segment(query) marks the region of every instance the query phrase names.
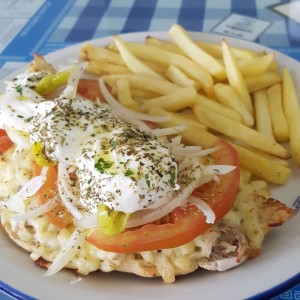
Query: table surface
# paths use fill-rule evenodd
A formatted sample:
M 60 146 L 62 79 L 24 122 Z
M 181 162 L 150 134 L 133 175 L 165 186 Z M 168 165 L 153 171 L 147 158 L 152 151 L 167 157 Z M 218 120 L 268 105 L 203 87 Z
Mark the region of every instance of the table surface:
M 221 34 L 235 37 L 255 42 L 282 52 L 300 62 L 300 1 L 261 0 L 257 1 L 241 0 L 237 1 L 223 0 L 128 0 L 66 0 L 62 1 L 54 0 L 18 0 L 10 1 L 0 0 L 0 79 L 31 60 L 32 54 L 36 52 L 43 55 L 68 46 L 87 40 L 123 33 L 143 31 L 167 31 L 173 23 L 178 23 L 190 31 Z M 288 284 L 280 290 L 278 296 L 272 299 L 299 299 L 300 291 L 300 281 L 290 280 Z M 15 299 L 30 299 L 14 290 L 0 281 L 0 300 Z

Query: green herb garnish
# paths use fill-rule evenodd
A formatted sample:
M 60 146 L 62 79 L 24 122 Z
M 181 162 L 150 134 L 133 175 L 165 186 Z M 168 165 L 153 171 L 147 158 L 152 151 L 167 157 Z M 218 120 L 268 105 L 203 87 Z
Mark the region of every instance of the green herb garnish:
M 173 185 L 175 182 L 176 176 L 174 171 L 171 175 L 169 182 L 169 183 Z
M 101 174 L 105 173 L 105 170 L 111 168 L 113 164 L 113 162 L 107 161 L 106 162 L 103 158 L 99 158 L 97 162 L 96 162 L 94 166 L 95 166 L 95 167 Z
M 127 171 L 123 174 L 128 177 L 129 177 L 133 175 L 135 173 L 131 170 L 130 169 L 126 170 Z
M 145 174 L 144 177 L 146 179 L 146 183 L 148 187 L 149 189 L 150 187 L 150 180 L 147 178 L 149 178 L 148 174 Z
M 17 93 L 19 93 L 22 97 L 23 95 L 23 90 L 21 85 L 19 85 L 15 87 Z

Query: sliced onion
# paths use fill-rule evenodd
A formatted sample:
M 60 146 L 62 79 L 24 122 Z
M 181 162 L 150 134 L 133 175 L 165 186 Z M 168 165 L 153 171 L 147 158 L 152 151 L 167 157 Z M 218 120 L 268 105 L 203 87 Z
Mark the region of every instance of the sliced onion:
M 198 164 L 198 161 L 194 158 L 189 158 L 185 157 L 183 160 L 178 163 L 178 172 L 180 173 L 185 170 L 189 168 L 192 168 L 193 165 Z
M 213 153 L 219 149 L 219 147 L 215 147 L 206 149 L 202 149 L 202 147 L 198 146 L 190 146 L 178 145 L 178 146 L 173 148 L 172 153 L 175 155 L 181 155 L 191 157 L 196 157 L 198 158 L 203 157 L 209 155 Z
M 28 182 L 17 192 L 17 196 L 18 196 L 24 200 L 35 194 L 43 185 L 45 182 L 47 178 L 46 175 L 48 169 L 47 167 L 43 167 L 40 175 L 34 177 Z
M 200 153 L 198 153 L 193 154 L 198 157 L 203 157 L 211 154 L 220 149 L 220 147 L 211 147 L 213 148 L 203 149 L 200 151 L 198 152 Z
M 134 119 L 129 117 L 125 114 L 121 114 L 120 112 L 113 109 L 112 108 L 112 112 L 120 119 L 125 122 L 133 125 L 137 127 L 141 130 L 145 131 L 149 131 L 150 130 L 149 126 L 142 121 L 138 119 Z
M 184 125 L 179 126 L 171 127 L 159 129 L 152 129 L 151 132 L 153 134 L 156 136 L 164 136 L 178 134 L 184 131 L 187 127 Z
M 182 137 L 180 136 L 182 135 L 178 135 L 173 138 L 169 140 L 172 147 L 176 147 L 176 146 L 180 145 Z
M 190 195 L 187 200 L 188 202 L 189 203 L 194 205 L 198 207 L 198 209 L 202 211 L 206 218 L 206 223 L 210 224 L 214 224 L 216 217 L 216 216 L 213 210 L 212 209 L 206 202 L 199 198 L 192 195 Z
M 17 130 L 10 127 L 6 127 L 5 129 L 8 136 L 14 144 L 15 144 L 19 147 L 21 147 L 24 149 L 29 149 L 31 148 L 31 144 L 29 138 L 29 136 L 25 133 Z
M 80 227 L 85 229 L 99 227 L 99 225 L 97 217 L 97 213 L 95 213 L 85 216 L 83 216 L 81 220 L 77 222 L 76 221 L 76 225 Z
M 82 282 L 82 277 L 77 276 L 73 276 L 70 281 L 70 285 L 73 285 L 79 283 L 81 280 Z
M 77 92 L 77 88 L 79 80 L 80 80 L 81 76 L 84 71 L 86 67 L 87 63 L 82 63 L 80 64 L 76 64 L 72 72 L 71 73 L 66 87 L 62 93 L 60 97 L 61 98 L 65 98 L 63 97 L 69 98 L 71 99 L 76 97 Z
M 16 222 L 19 222 L 34 218 L 44 214 L 53 209 L 54 207 L 58 205 L 57 197 L 50 200 L 38 207 L 32 210 L 13 216 L 14 217 L 10 218 Z
M 194 154 L 198 154 L 203 149 L 199 146 L 185 146 L 181 144 L 172 148 L 172 154 L 174 155 L 189 156 L 197 156 Z
M 166 116 L 162 116 L 150 115 L 134 111 L 127 108 L 120 104 L 110 93 L 107 89 L 104 82 L 102 78 L 100 78 L 99 81 L 100 89 L 106 101 L 117 111 L 122 114 L 122 113 L 127 115 L 127 117 L 131 117 L 132 118 L 146 121 L 159 122 L 165 122 L 169 121 L 170 118 Z
M 69 174 L 66 168 L 65 164 L 61 163 L 59 164 L 58 165 L 58 181 L 59 193 L 62 201 L 71 214 L 73 215 L 75 219 L 80 220 L 82 217 L 82 215 L 74 204 L 78 201 L 78 198 L 72 193 L 69 182 L 70 180 Z
M 223 175 L 228 173 L 237 168 L 235 167 L 237 166 L 227 165 L 204 165 L 206 166 L 202 166 L 203 171 L 206 173 L 218 175 Z
M 53 262 L 48 269 L 44 276 L 51 276 L 53 275 L 65 267 L 72 259 L 83 245 L 85 242 L 85 238 L 87 234 L 87 231 L 79 228 L 76 228 L 70 237 L 67 241 L 63 246 Z

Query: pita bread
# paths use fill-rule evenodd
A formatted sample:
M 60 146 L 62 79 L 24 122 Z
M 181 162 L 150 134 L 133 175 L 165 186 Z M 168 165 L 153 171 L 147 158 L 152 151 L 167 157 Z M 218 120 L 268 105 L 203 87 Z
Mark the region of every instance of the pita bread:
M 263 240 L 266 234 L 272 227 L 281 225 L 295 214 L 295 210 L 289 208 L 277 200 L 259 195 L 250 181 L 239 192 L 233 207 L 224 218 L 214 225 L 203 234 L 187 244 L 171 249 L 164 249 L 156 251 L 148 251 L 140 253 L 124 254 L 103 251 L 86 242 L 65 268 L 74 269 L 78 274 L 85 275 L 98 270 L 105 272 L 117 271 L 131 273 L 145 277 L 152 277 L 161 276 L 166 283 L 174 282 L 176 276 L 190 273 L 200 268 L 212 271 L 224 271 L 237 266 L 250 257 L 255 257 L 260 253 Z M 55 258 L 63 244 L 74 230 L 73 226 L 61 229 L 49 223 L 46 217 L 42 216 L 17 223 L 12 218 L 14 212 L 3 207 L 1 207 L 1 224 L 9 236 L 17 245 L 30 253 L 31 257 L 36 264 L 44 268 L 48 268 Z M 32 202 L 36 201 L 33 196 Z

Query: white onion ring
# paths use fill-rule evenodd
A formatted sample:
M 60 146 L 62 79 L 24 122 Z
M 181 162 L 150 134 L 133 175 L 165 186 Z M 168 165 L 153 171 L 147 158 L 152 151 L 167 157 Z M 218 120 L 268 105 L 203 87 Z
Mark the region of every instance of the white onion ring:
M 182 126 L 177 126 L 164 128 L 152 129 L 151 132 L 153 135 L 158 136 L 164 136 L 177 134 L 182 132 L 188 128 L 184 125 L 180 125 Z
M 69 174 L 64 164 L 60 163 L 59 165 L 58 163 L 58 176 L 59 180 L 58 181 L 59 193 L 62 201 L 71 214 L 73 215 L 75 219 L 80 220 L 82 217 L 82 215 L 77 208 L 73 203 L 76 203 L 78 199 L 73 194 L 70 189 L 69 186 Z M 64 195 L 66 194 L 67 196 Z M 71 199 L 72 201 L 69 200 Z
M 50 211 L 55 207 L 58 205 L 57 198 L 59 197 L 57 197 L 50 200 L 34 209 L 17 215 L 12 216 L 11 219 L 16 222 L 19 222 L 34 218 L 44 214 Z
M 60 251 L 53 262 L 48 269 L 44 276 L 52 276 L 66 266 L 68 263 L 76 254 L 79 250 L 81 246 L 85 243 L 85 238 L 88 232 L 79 228 L 76 228 L 70 237 L 67 241 L 62 247 Z
M 189 203 L 194 205 L 197 206 L 198 209 L 203 212 L 203 213 L 206 218 L 206 223 L 209 224 L 214 224 L 216 217 L 215 213 L 214 212 L 210 206 L 204 201 L 196 196 L 190 195 L 187 200 L 188 202 Z
M 38 176 L 36 176 L 31 179 L 18 191 L 16 195 L 24 200 L 35 194 L 41 188 L 45 182 L 47 178 L 46 176 L 48 169 L 47 167 L 43 167 L 40 175 Z

